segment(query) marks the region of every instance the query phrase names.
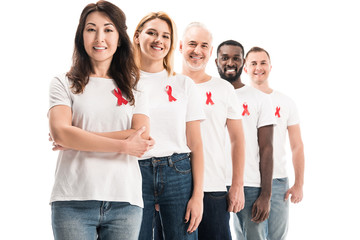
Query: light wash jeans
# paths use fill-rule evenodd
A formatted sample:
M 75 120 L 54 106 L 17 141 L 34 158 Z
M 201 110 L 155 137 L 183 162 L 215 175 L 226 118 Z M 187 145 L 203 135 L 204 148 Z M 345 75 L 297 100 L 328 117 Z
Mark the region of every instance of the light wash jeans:
M 233 227 L 237 240 L 285 240 L 288 229 L 289 207 L 289 201 L 284 201 L 285 194 L 289 187 L 288 178 L 283 178 L 279 179 L 273 179 L 270 214 L 268 219 L 263 222 L 258 224 L 251 221 L 251 210 L 254 203 L 260 194 L 262 188 L 250 187 L 244 187 L 245 199 L 245 205 L 244 209 L 235 215 L 233 215 Z
M 285 194 L 289 188 L 289 183 L 288 178 L 280 178 L 278 179 L 273 179 L 271 205 L 270 215 L 268 221 L 268 226 L 267 233 L 268 231 L 267 240 L 285 240 L 287 235 L 289 222 L 289 200 L 284 201 Z
M 137 240 L 140 230 L 142 215 L 142 208 L 130 204 L 126 202 L 113 202 L 91 201 L 58 201 L 51 204 L 52 212 L 52 225 L 54 237 L 55 240 L 94 240 L 98 239 L 105 240 Z
M 178 240 L 197 240 L 197 231 L 191 234 L 187 233 L 188 223 L 184 222 L 187 204 L 192 194 L 192 176 L 190 159 L 188 153 L 181 154 L 174 154 L 171 156 L 139 160 L 139 164 L 142 175 L 142 184 L 144 204 L 143 217 L 140 233 L 139 240 L 151 240 L 153 236 L 155 209 L 154 204 L 158 203 L 160 207 L 159 213 L 163 232 L 165 239 Z

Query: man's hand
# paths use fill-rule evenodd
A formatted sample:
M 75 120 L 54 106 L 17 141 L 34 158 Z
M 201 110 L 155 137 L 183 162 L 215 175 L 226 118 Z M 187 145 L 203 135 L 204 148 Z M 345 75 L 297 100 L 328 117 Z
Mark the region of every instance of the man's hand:
M 252 209 L 252 221 L 258 223 L 265 221 L 269 216 L 270 210 L 270 197 L 264 197 L 260 195 L 256 201 L 255 202 Z
M 232 212 L 236 213 L 240 211 L 244 208 L 244 203 L 245 203 L 243 187 L 238 186 L 240 187 L 231 186 L 229 190 L 227 198 L 228 204 L 228 212 Z
M 296 204 L 297 203 L 301 202 L 303 198 L 303 190 L 301 186 L 294 185 L 294 186 L 289 189 L 286 193 L 285 195 L 285 199 L 283 200 L 287 201 L 289 197 L 290 193 L 291 195 L 291 202 Z

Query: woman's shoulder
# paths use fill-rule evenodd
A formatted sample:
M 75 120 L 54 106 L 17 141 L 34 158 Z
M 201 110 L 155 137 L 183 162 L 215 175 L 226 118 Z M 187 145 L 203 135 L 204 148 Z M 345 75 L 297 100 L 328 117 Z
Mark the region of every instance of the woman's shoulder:
M 67 76 L 67 73 L 57 73 L 59 74 L 55 74 L 54 76 L 51 80 L 50 85 L 60 85 L 58 84 L 66 86 L 68 86 L 66 87 L 70 86 L 70 80 Z

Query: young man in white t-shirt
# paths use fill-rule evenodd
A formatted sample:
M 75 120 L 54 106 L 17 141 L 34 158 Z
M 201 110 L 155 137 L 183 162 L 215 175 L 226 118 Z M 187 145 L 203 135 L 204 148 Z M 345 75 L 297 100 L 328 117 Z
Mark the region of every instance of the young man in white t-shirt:
M 234 86 L 239 102 L 238 107 L 242 113 L 246 145 L 245 152 L 245 163 L 244 184 L 245 204 L 244 209 L 234 216 L 234 228 L 238 240 L 243 239 L 266 239 L 266 220 L 269 217 L 273 167 L 273 151 L 272 147 L 273 131 L 273 125 L 275 125 L 276 121 L 272 112 L 272 106 L 270 97 L 258 90 L 242 83 L 241 78 L 242 68 L 244 64 L 244 50 L 241 44 L 233 40 L 229 40 L 221 43 L 218 47 L 216 63 L 220 76 L 228 81 Z M 231 176 L 231 171 L 228 172 L 227 176 Z M 229 186 L 232 183 L 228 181 Z M 229 163 L 229 170 L 231 166 Z
M 302 200 L 303 196 L 304 170 L 305 163 L 303 145 L 300 129 L 298 112 L 294 102 L 287 96 L 270 88 L 268 79 L 272 67 L 269 54 L 266 50 L 258 47 L 252 47 L 246 55 L 246 62 L 244 70 L 249 76 L 251 80 L 251 85 L 261 91 L 267 94 L 272 98 L 273 106 L 273 112 L 278 123 L 274 129 L 273 151 L 274 164 L 272 194 L 270 215 L 268 221 L 268 234 L 267 239 L 272 240 L 281 240 L 286 238 L 288 228 L 289 206 L 288 196 L 291 195 L 291 202 L 298 203 Z M 293 164 L 295 175 L 295 184 L 290 188 L 286 168 L 286 154 L 285 149 L 287 132 L 288 132 L 292 155 Z
M 208 29 L 201 23 L 195 22 L 189 24 L 185 30 L 180 45 L 180 51 L 183 57 L 182 66 L 182 74 L 188 76 L 196 83 L 200 93 L 202 103 L 206 118 L 201 124 L 201 129 L 203 141 L 205 170 L 204 175 L 204 204 L 203 219 L 199 226 L 198 235 L 198 240 L 217 239 L 227 240 L 232 238 L 229 224 L 230 212 L 238 212 L 244 207 L 243 179 L 245 147 L 241 113 L 238 107 L 238 103 L 233 86 L 227 82 L 219 78 L 206 74 L 205 69 L 212 52 L 212 36 Z M 232 179 L 232 186 L 228 193 L 226 186 L 226 154 L 225 147 L 226 137 L 230 137 L 232 148 L 232 164 L 234 171 Z

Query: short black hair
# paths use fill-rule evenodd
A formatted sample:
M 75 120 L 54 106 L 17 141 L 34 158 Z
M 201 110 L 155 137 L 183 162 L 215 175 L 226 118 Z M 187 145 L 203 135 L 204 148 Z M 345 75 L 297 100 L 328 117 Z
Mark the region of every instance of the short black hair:
M 245 52 L 244 49 L 244 48 L 241 43 L 238 42 L 234 40 L 225 40 L 227 41 L 222 41 L 224 42 L 220 43 L 217 49 L 217 54 L 218 56 L 221 47 L 225 45 L 237 46 L 241 48 L 243 57 L 244 57 Z

